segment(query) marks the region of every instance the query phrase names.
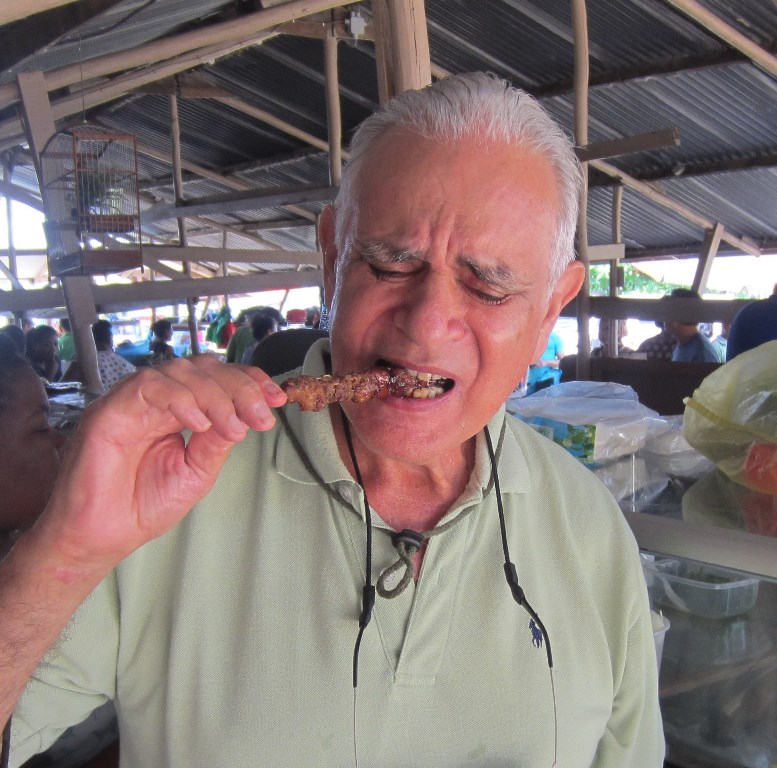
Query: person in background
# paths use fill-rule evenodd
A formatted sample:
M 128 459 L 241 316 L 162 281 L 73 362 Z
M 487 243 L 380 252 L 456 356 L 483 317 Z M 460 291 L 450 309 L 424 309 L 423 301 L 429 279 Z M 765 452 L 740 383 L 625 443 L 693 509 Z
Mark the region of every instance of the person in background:
M 72 361 L 76 354 L 74 337 L 71 328 L 70 322 L 68 318 L 62 318 L 58 321 L 61 333 L 58 340 L 58 352 L 60 360 L 64 363 L 68 363 Z
M 0 499 L 0 561 L 5 556 L 21 533 L 32 525 L 44 509 L 53 488 L 67 440 L 66 436 L 49 425 L 49 401 L 41 381 L 28 360 L 17 352 L 7 335 L 0 337 Z M 79 765 L 117 737 L 111 704 L 91 714 L 87 723 L 69 730 L 53 750 L 35 759 L 35 768 L 62 768 Z M 106 768 L 119 765 L 117 759 L 106 762 L 94 761 L 83 768 Z M 69 763 L 80 755 L 85 759 Z
M 307 319 L 307 311 L 303 309 L 291 309 L 287 311 L 285 318 L 287 327 L 291 328 L 294 327 L 305 327 Z
M 664 360 L 671 361 L 673 353 L 677 343 L 675 339 L 662 321 L 656 321 L 655 325 L 660 329 L 660 333 L 645 340 L 639 345 L 636 351 L 641 354 L 645 354 L 647 360 Z
M 719 362 L 724 363 L 726 362 L 727 350 L 727 344 L 731 326 L 731 323 L 724 322 L 721 326 L 721 332 L 712 342 L 713 347 L 717 355 Z
M 0 722 L 14 713 L 10 750 L 15 767 L 99 703 L 118 700 L 122 768 L 206 766 L 404 766 L 661 768 L 664 754 L 650 608 L 636 542 L 612 494 L 572 454 L 505 413 L 504 402 L 532 361 L 539 359 L 561 310 L 579 292 L 585 267 L 573 257 L 582 176 L 572 143 L 533 98 L 494 76 L 454 75 L 400 95 L 362 122 L 352 142 L 335 204 L 321 212 L 320 232 L 326 305 L 331 309 L 331 336 L 313 343 L 302 369 L 312 377 L 360 371 L 382 360 L 418 381 L 424 398 L 390 396 L 302 413 L 264 371 L 201 355 L 143 369 L 89 407 L 49 507 L 0 566 Z M 54 641 L 56 652 L 34 666 Z
M 698 362 L 718 362 L 718 356 L 710 340 L 699 331 L 699 324 L 695 322 L 669 320 L 666 325 L 667 329 L 676 341 L 676 346 L 672 354 L 672 361 L 693 363 Z M 690 289 L 676 289 L 669 293 L 671 297 L 689 299 L 700 299 L 698 292 Z
M 63 434 L 50 428 L 48 420 L 49 402 L 41 380 L 28 359 L 20 355 L 10 338 L 4 335 L 0 339 L 0 499 L 0 559 L 5 555 L 21 531 L 30 526 L 43 510 L 53 487 L 61 456 L 66 440 Z
M 321 312 L 320 307 L 309 307 L 306 311 L 305 327 L 319 330 L 321 318 Z
M 546 348 L 538 360 L 530 364 L 526 381 L 527 395 L 556 383 L 559 379 L 559 369 L 560 361 L 564 356 L 563 343 L 561 338 L 555 331 L 551 331 Z
M 15 324 L 9 324 L 0 329 L 0 334 L 10 339 L 14 345 L 16 349 L 21 355 L 25 355 L 26 343 L 26 336 L 21 327 Z
M 120 381 L 135 372 L 136 368 L 130 362 L 114 351 L 113 346 L 112 324 L 108 320 L 100 319 L 91 326 L 97 352 L 98 369 L 104 392 L 107 392 Z
M 280 311 L 272 307 L 266 306 L 260 306 L 242 311 L 236 320 L 237 329 L 230 339 L 226 351 L 226 363 L 240 363 L 243 359 L 246 349 L 254 346 L 254 338 L 250 322 L 252 317 L 258 313 L 271 317 L 275 322 L 277 327 L 280 328 L 286 325 L 285 319 Z
M 48 325 L 40 325 L 33 328 L 27 333 L 25 353 L 37 374 L 48 382 L 58 382 L 62 376 L 62 368 L 58 354 L 58 336 L 56 330 Z
M 152 324 L 151 329 L 153 336 L 150 345 L 150 364 L 156 365 L 164 361 L 175 359 L 177 356 L 174 349 L 169 343 L 172 339 L 173 335 L 173 331 L 172 322 L 168 319 L 160 319 Z
M 261 313 L 256 313 L 251 319 L 250 323 L 254 342 L 254 344 L 246 349 L 240 362 L 247 365 L 250 364 L 252 355 L 259 342 L 278 331 L 278 326 L 275 318 L 267 314 Z
M 754 301 L 741 309 L 735 316 L 732 322 L 726 349 L 726 361 L 731 360 L 743 352 L 773 340 L 777 340 L 777 284 L 775 284 L 772 295 L 765 299 Z
M 599 324 L 598 337 L 599 345 L 594 348 L 590 354 L 594 357 L 616 357 L 611 348 L 610 332 L 614 321 L 617 322 L 617 357 L 633 355 L 634 350 L 624 345 L 622 340 L 628 333 L 627 319 L 620 319 L 616 321 L 606 318 L 601 318 Z

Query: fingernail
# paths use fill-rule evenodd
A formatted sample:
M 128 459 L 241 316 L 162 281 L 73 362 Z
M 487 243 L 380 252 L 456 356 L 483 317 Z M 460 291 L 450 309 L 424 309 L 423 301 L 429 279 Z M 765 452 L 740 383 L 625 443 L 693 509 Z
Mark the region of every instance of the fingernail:
M 283 390 L 273 381 L 268 381 L 263 385 L 263 389 L 266 396 L 275 399 L 284 394 Z
M 207 417 L 202 411 L 198 410 L 191 413 L 191 428 L 195 431 L 207 431 L 212 425 L 211 421 Z
M 246 424 L 242 421 L 235 415 L 232 415 L 229 420 L 229 429 L 237 433 L 245 434 L 248 428 Z

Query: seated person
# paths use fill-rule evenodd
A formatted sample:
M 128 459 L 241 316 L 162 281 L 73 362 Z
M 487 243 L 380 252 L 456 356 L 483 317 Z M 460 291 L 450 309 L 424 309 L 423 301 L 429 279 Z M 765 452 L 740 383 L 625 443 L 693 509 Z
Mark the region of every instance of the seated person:
M 40 325 L 33 328 L 27 333 L 25 353 L 37 374 L 48 382 L 58 382 L 62 377 L 62 369 L 58 353 L 58 343 L 59 339 L 56 331 L 53 327 L 46 325 Z
M 598 335 L 599 345 L 594 348 L 590 354 L 594 357 L 616 357 L 611 348 L 611 341 L 610 334 L 614 321 L 607 318 L 600 319 Z M 619 319 L 616 324 L 617 330 L 617 357 L 629 356 L 635 351 L 624 345 L 622 339 L 628 334 L 627 320 L 623 319 Z
M 0 335 L 7 336 L 13 343 L 17 350 L 21 355 L 25 355 L 26 341 L 26 335 L 20 326 L 13 324 L 8 324 L 0 329 Z
M 92 324 L 92 331 L 96 346 L 99 375 L 105 392 L 109 391 L 118 382 L 135 372 L 136 368 L 130 362 L 114 351 L 113 344 L 112 324 L 107 320 L 102 319 Z
M 673 353 L 677 343 L 675 339 L 662 321 L 656 321 L 656 326 L 661 329 L 659 333 L 643 341 L 636 350 L 638 354 L 645 354 L 647 360 L 664 360 L 671 361 Z
M 671 358 L 673 362 L 687 362 L 691 363 L 702 362 L 719 362 L 718 355 L 710 340 L 700 332 L 698 323 L 685 321 L 669 320 L 666 324 L 667 329 L 677 343 Z M 675 289 L 669 294 L 673 297 L 701 299 L 698 292 L 688 289 Z
M 20 355 L 9 338 L 2 336 L 0 340 L 0 497 L 3 501 L 0 505 L 0 558 L 4 555 L 20 532 L 33 523 L 44 507 L 52 489 L 60 461 L 60 455 L 66 440 L 63 434 L 50 428 L 48 422 L 49 402 L 40 378 L 28 360 Z
M 258 313 L 252 317 L 250 322 L 254 343 L 246 349 L 242 356 L 241 363 L 246 364 L 250 364 L 251 358 L 259 342 L 278 331 L 278 325 L 274 318 L 266 314 Z
M 174 349 L 169 343 L 173 336 L 173 331 L 172 322 L 168 319 L 160 319 L 151 325 L 151 331 L 153 335 L 150 346 L 151 364 L 154 365 L 164 361 L 173 359 L 177 357 Z
M 540 359 L 530 364 L 527 376 L 526 385 L 527 394 L 531 394 L 536 391 L 557 383 L 560 379 L 559 364 L 564 355 L 562 338 L 555 331 L 551 331 L 547 345 Z
M 721 333 L 711 342 L 714 348 L 718 357 L 718 361 L 722 363 L 726 363 L 727 351 L 727 345 L 731 327 L 731 323 L 723 322 L 722 324 Z
M 739 310 L 732 322 L 726 349 L 726 361 L 732 360 L 741 353 L 772 340 L 777 340 L 777 284 L 775 284 L 772 295 L 765 299 L 754 301 Z

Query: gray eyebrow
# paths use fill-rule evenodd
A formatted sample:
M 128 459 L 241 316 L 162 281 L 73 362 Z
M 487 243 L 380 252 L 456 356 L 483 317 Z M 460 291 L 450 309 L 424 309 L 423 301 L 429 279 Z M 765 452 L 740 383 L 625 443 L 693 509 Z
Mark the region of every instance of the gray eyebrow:
M 390 248 L 386 243 L 379 241 L 367 241 L 365 242 L 355 242 L 355 249 L 364 260 L 369 261 L 378 261 L 384 263 L 400 263 L 415 260 L 425 260 L 425 256 L 421 253 L 412 249 Z
M 484 264 L 470 256 L 460 256 L 456 261 L 461 266 L 470 270 L 475 277 L 484 283 L 511 292 L 516 292 L 520 290 L 521 282 L 513 270 L 503 263 L 492 265 Z M 426 261 L 427 257 L 424 253 L 413 249 L 394 248 L 381 241 L 354 242 L 355 249 L 366 262 L 397 263 L 402 263 L 415 260 Z
M 520 282 L 512 269 L 505 265 L 500 263 L 495 265 L 485 265 L 468 256 L 461 256 L 458 260 L 459 264 L 469 269 L 478 279 L 487 284 L 507 289 L 513 291 L 517 291 L 519 287 Z

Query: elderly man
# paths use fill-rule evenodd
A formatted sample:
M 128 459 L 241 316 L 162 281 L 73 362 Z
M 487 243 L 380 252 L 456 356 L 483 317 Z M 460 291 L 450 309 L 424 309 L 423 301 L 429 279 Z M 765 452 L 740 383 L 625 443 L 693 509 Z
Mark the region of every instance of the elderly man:
M 12 754 L 18 764 L 107 698 L 117 701 L 123 766 L 533 766 L 659 768 L 663 755 L 651 621 L 636 545 L 609 493 L 564 450 L 504 414 L 503 403 L 530 362 L 540 356 L 560 309 L 579 291 L 584 268 L 572 259 L 579 171 L 570 143 L 531 98 L 491 77 L 471 75 L 448 78 L 425 90 L 404 94 L 360 127 L 335 207 L 322 215 L 326 303 L 331 309 L 331 339 L 316 341 L 303 364 L 306 375 L 354 372 L 379 364 L 410 372 L 430 396 L 342 403 L 319 412 L 301 412 L 263 372 L 199 357 L 140 372 L 90 408 L 57 490 L 38 526 L 19 542 L 1 572 L 0 716 L 7 715 L 33 672 L 13 719 Z M 85 601 L 61 637 L 68 615 Z

